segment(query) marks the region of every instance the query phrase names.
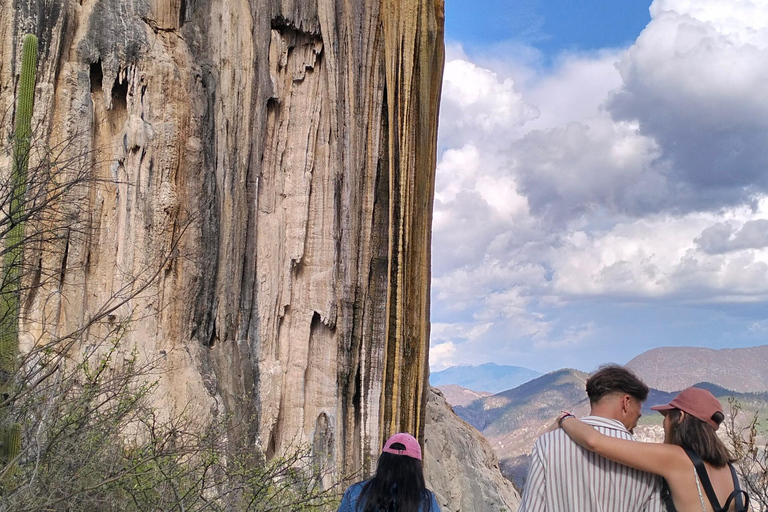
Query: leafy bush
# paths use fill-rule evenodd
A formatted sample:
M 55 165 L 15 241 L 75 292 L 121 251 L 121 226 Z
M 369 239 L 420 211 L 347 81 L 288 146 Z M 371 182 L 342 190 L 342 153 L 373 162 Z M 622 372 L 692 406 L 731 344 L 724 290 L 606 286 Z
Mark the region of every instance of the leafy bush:
M 4 153 L 10 169 L 0 169 L 0 259 L 3 264 L 0 282 L 0 473 L 0 512 L 45 511 L 180 511 L 290 511 L 335 510 L 338 490 L 322 486 L 328 468 L 318 467 L 310 448 L 301 444 L 268 461 L 251 437 L 240 434 L 251 430 L 231 417 L 218 417 L 211 423 L 185 411 L 169 411 L 156 406 L 160 361 L 145 358 L 125 344 L 133 321 L 130 303 L 157 283 L 191 220 L 177 214 L 177 230 L 170 245 L 135 275 L 122 275 L 120 288 L 101 303 L 89 305 L 90 314 L 68 333 L 56 315 L 34 310 L 35 305 L 64 300 L 62 289 L 73 266 L 67 254 L 76 237 L 89 235 L 89 195 L 106 180 L 98 177 L 96 152 L 83 152 L 77 133 L 52 147 L 35 139 L 31 126 L 24 127 L 21 147 L 15 133 L 8 133 L 4 143 L 0 139 L 0 156 Z M 34 73 L 27 94 L 27 121 L 31 119 Z M 116 322 L 118 310 L 124 315 Z

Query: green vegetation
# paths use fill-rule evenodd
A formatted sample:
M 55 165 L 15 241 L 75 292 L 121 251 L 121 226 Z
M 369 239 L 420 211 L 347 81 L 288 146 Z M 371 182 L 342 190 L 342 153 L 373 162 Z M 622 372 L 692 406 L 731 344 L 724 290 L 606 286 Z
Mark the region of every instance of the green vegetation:
M 18 92 L 12 160 L 13 166 L 10 178 L 10 201 L 8 213 L 8 228 L 5 232 L 2 273 L 2 281 L 0 285 L 0 396 L 11 395 L 12 377 L 15 373 L 18 359 L 21 268 L 23 252 L 25 196 L 26 196 L 28 167 L 32 131 L 31 122 L 34 103 L 35 79 L 37 60 L 37 39 L 32 33 L 24 37 L 22 56 L 21 74 Z M 21 426 L 17 423 L 5 421 L 6 415 L 5 405 L 0 405 L 0 463 L 4 466 L 12 466 L 21 449 Z
M 281 457 L 267 461 L 257 448 L 233 439 L 234 426 L 231 418 L 223 418 L 209 425 L 200 425 L 192 414 L 167 415 L 152 405 L 152 396 L 158 381 L 151 378 L 159 372 L 154 360 L 141 362 L 136 351 L 127 356 L 120 347 L 126 324 L 114 330 L 101 346 L 92 348 L 78 363 L 58 371 L 57 377 L 34 389 L 18 404 L 17 413 L 25 420 L 23 456 L 13 477 L 14 485 L 3 493 L 4 511 L 44 510 L 51 511 L 86 510 L 113 511 L 294 511 L 331 510 L 337 505 L 335 489 L 322 490 L 318 480 L 326 474 L 326 468 L 316 468 L 309 449 L 300 445 Z

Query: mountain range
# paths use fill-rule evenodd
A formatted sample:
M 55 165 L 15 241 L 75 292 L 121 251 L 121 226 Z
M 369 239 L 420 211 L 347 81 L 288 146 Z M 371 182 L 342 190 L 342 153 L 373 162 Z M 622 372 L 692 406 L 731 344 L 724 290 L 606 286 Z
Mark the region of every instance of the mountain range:
M 454 411 L 463 419 L 480 431 L 489 442 L 498 456 L 503 474 L 521 488 L 527 470 L 529 454 L 534 441 L 546 429 L 561 410 L 567 410 L 581 417 L 589 413 L 589 404 L 584 389 L 588 374 L 573 369 L 566 369 L 547 374 L 513 389 L 475 400 L 467 405 L 454 407 Z M 660 442 L 663 437 L 661 425 L 663 416 L 650 410 L 650 406 L 669 402 L 677 393 L 650 388 L 648 399 L 643 406 L 643 415 L 635 433 L 639 440 Z M 729 398 L 733 397 L 744 407 L 745 417 L 750 417 L 752 412 L 768 410 L 768 392 L 756 393 L 739 393 L 711 383 L 695 383 L 695 385 L 709 390 L 720 399 L 726 413 L 730 413 Z
M 432 373 L 429 380 L 432 387 L 439 387 L 447 385 L 457 385 L 476 392 L 483 392 L 496 393 L 516 387 L 541 375 L 541 373 L 523 367 L 498 365 L 491 363 L 478 366 L 462 365 L 448 368 L 444 370 Z
M 458 415 L 483 434 L 497 453 L 503 474 L 517 485 L 522 486 L 528 463 L 528 456 L 534 441 L 549 425 L 561 410 L 568 410 L 579 416 L 586 415 L 590 408 L 585 392 L 586 373 L 572 369 L 563 369 L 543 375 L 520 367 L 487 364 L 480 366 L 459 366 L 432 374 L 430 380 L 433 386 L 439 386 Z M 729 399 L 733 398 L 743 406 L 746 418 L 756 411 L 768 411 L 768 345 L 750 348 L 717 350 L 692 347 L 655 348 L 634 358 L 627 365 L 650 386 L 649 396 L 643 407 L 643 415 L 635 432 L 637 439 L 660 442 L 663 437 L 662 416 L 650 410 L 650 406 L 669 402 L 679 390 L 693 385 L 707 389 L 720 399 L 726 413 L 730 412 Z
M 442 393 L 449 404 L 453 406 L 465 406 L 477 399 L 492 395 L 492 393 L 482 391 L 480 392 L 475 391 L 456 385 L 451 384 L 437 387 Z
M 643 353 L 628 362 L 626 366 L 639 375 L 650 387 L 665 391 L 674 391 L 683 389 L 699 382 L 707 382 L 721 386 L 727 389 L 745 393 L 768 391 L 768 345 L 754 347 L 731 349 L 714 349 L 695 347 L 666 347 L 656 348 Z

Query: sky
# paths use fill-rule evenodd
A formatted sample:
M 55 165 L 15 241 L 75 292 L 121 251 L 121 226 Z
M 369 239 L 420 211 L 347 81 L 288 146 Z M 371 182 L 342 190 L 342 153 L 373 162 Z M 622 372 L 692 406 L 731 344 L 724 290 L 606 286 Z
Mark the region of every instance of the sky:
M 743 347 L 768 344 L 768 0 L 446 0 L 446 59 L 440 118 L 432 248 L 432 314 L 430 365 L 433 372 L 459 364 L 505 363 L 545 372 L 567 367 L 590 371 L 605 362 L 624 363 L 649 349 L 662 346 Z

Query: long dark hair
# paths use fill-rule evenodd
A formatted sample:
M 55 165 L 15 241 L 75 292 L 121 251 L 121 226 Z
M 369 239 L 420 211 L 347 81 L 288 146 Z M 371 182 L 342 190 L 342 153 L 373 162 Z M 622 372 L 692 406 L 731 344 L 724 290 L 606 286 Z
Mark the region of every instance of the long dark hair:
M 418 459 L 403 455 L 397 455 L 385 452 L 380 455 L 375 475 L 364 486 L 358 499 L 356 508 L 357 512 L 419 512 L 420 508 L 424 512 L 429 512 L 431 508 L 431 498 L 430 493 L 426 488 L 423 474 L 422 463 Z M 400 449 L 405 449 L 404 445 L 396 446 L 400 443 L 394 443 L 391 448 Z
M 702 460 L 716 467 L 723 467 L 727 464 L 736 461 L 722 441 L 718 437 L 713 427 L 688 413 L 681 419 L 681 410 L 673 409 L 667 413 L 670 417 L 672 428 L 670 440 L 671 444 L 689 448 L 698 454 Z M 712 419 L 719 424 L 723 421 L 724 417 L 722 413 L 716 412 Z

